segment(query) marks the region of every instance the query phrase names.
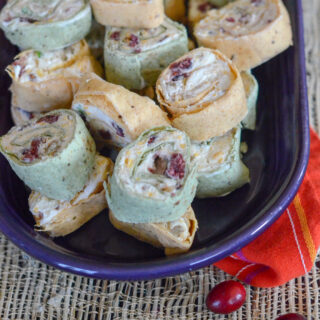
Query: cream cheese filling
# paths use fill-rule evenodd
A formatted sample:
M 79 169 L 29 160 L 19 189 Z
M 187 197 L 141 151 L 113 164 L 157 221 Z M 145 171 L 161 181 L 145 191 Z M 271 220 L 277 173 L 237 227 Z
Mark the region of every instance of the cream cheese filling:
M 181 36 L 181 32 L 169 19 L 165 19 L 163 23 L 158 27 L 150 29 L 132 29 L 128 28 L 106 27 L 106 44 L 109 49 L 115 51 L 121 51 L 129 53 L 137 53 L 144 52 L 155 49 L 155 48 L 165 44 L 176 40 Z
M 279 10 L 275 2 L 271 0 L 239 0 L 219 10 L 213 10 L 209 12 L 208 16 L 199 23 L 196 29 L 196 35 L 206 37 L 206 36 L 237 37 L 258 32 L 263 29 L 277 18 L 279 14 Z
M 131 148 L 124 153 L 118 158 L 120 170 L 116 176 L 117 182 L 126 186 L 124 187 L 133 193 L 150 198 L 165 200 L 168 196 L 173 195 L 183 186 L 185 178 L 188 173 L 186 167 L 182 178 L 174 178 L 165 173 L 170 166 L 170 162 L 173 156 L 179 154 L 186 162 L 187 142 L 184 136 L 181 132 L 175 130 L 169 133 L 166 131 L 158 131 L 152 136 L 147 136 L 145 140 L 136 142 Z M 159 158 L 159 165 L 155 164 Z M 149 142 L 155 138 L 152 143 Z
M 73 138 L 75 127 L 75 120 L 73 116 L 69 114 L 58 113 L 55 115 L 47 115 L 35 119 L 30 122 L 20 126 L 13 127 L 1 140 L 3 149 L 12 156 L 27 164 L 38 161 L 42 161 L 54 156 L 66 148 Z
M 12 0 L 7 3 L 2 12 L 1 15 L 2 24 L 5 26 L 10 25 L 14 26 L 22 23 L 26 24 L 37 23 L 37 24 L 44 23 L 54 22 L 66 20 L 74 16 L 84 8 L 86 4 L 84 0 L 43 0 L 39 1 L 35 0 Z
M 182 60 L 181 59 L 169 66 L 160 78 L 161 91 L 167 104 L 171 104 L 180 103 L 184 101 L 188 101 L 190 102 L 186 108 L 191 108 L 195 105 L 199 105 L 202 103 L 215 101 L 225 94 L 230 87 L 235 77 L 229 67 L 228 62 L 220 59 L 213 52 L 205 50 L 195 50 Z
M 179 241 L 183 241 L 187 240 L 190 235 L 189 230 L 190 222 L 189 224 L 189 219 L 185 218 L 186 217 L 182 217 L 177 220 L 175 220 L 171 222 L 167 222 L 166 224 L 166 228 L 168 228 L 171 234 L 172 233 Z
M 228 160 L 229 159 L 233 149 L 234 140 L 234 136 L 236 132 L 236 129 L 232 129 L 223 136 L 217 137 L 211 139 L 200 143 L 196 142 L 192 142 L 191 151 L 191 161 L 193 165 L 197 166 L 198 172 L 203 173 L 211 173 L 215 171 L 218 171 L 221 167 L 226 165 Z

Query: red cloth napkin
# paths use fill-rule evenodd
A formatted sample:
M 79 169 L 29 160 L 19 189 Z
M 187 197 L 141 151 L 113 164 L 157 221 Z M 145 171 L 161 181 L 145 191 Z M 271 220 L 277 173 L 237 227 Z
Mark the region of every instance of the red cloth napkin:
M 241 250 L 222 260 L 216 263 L 215 266 L 236 277 L 240 280 L 253 286 L 262 287 L 273 287 L 281 285 L 292 279 L 305 274 L 310 271 L 315 261 L 320 242 L 320 204 L 319 200 L 320 188 L 320 139 L 313 130 L 310 131 L 311 141 L 310 158 L 306 174 L 302 184 L 296 196 L 291 204 L 278 220 L 267 230 L 255 240 Z

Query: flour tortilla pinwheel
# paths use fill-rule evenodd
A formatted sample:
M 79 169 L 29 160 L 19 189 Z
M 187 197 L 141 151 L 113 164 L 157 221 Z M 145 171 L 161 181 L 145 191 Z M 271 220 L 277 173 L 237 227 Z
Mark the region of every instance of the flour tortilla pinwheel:
M 70 201 L 61 201 L 48 198 L 42 195 L 38 192 L 32 192 L 29 197 L 29 204 L 30 210 L 36 222 L 35 229 L 38 231 L 46 232 L 52 237 L 64 236 L 73 232 L 79 228 L 107 207 L 103 184 L 109 174 L 111 174 L 113 167 L 113 163 L 111 159 L 96 154 L 93 170 L 88 180 L 82 190 Z
M 178 219 L 170 222 L 158 223 L 129 223 L 118 221 L 110 209 L 109 212 L 109 219 L 115 228 L 132 236 L 139 240 L 150 244 L 156 247 L 165 249 L 165 255 L 170 255 L 182 253 L 188 251 L 193 243 L 194 237 L 198 227 L 198 223 L 193 210 L 190 206 L 184 215 Z
M 217 197 L 226 195 L 239 188 L 250 181 L 248 168 L 244 164 L 241 159 L 240 150 L 241 128 L 239 127 L 231 130 L 223 136 L 213 138 L 207 141 L 199 143 L 192 142 L 192 164 L 197 167 L 198 176 L 197 198 Z
M 14 127 L 5 135 L 0 138 L 0 151 L 6 158 L 12 168 L 21 180 L 31 189 L 39 192 L 49 198 L 60 200 L 71 200 L 83 187 L 92 171 L 96 151 L 95 144 L 84 123 L 80 116 L 75 111 L 59 109 L 48 113 L 42 116 L 35 118 L 23 125 Z
M 12 84 L 10 88 L 12 95 L 12 104 L 15 106 L 30 112 L 45 112 L 59 108 L 70 108 L 74 95 L 78 88 L 82 74 L 88 72 L 94 72 L 101 76 L 103 71 L 101 66 L 94 58 L 91 54 L 87 44 L 83 39 L 81 41 L 69 47 L 62 49 L 43 53 L 33 50 L 23 51 L 16 57 L 14 62 L 10 65 L 6 69 L 12 80 Z
M 166 17 L 162 24 L 156 28 L 150 29 L 138 29 L 126 28 L 106 27 L 106 31 L 104 53 L 106 79 L 111 82 L 122 85 L 129 89 L 141 89 L 148 86 L 154 86 L 158 77 L 162 70 L 175 60 L 188 51 L 188 39 L 186 30 L 184 26 L 169 19 Z
M 173 126 L 186 132 L 192 140 L 201 141 L 207 140 L 213 137 L 222 135 L 240 123 L 247 113 L 247 107 L 245 93 L 242 81 L 239 72 L 233 65 L 230 60 L 223 55 L 219 51 L 205 48 L 199 48 L 191 51 L 169 65 L 161 74 L 156 85 L 156 91 L 159 103 L 171 116 L 171 121 Z
M 90 1 L 96 21 L 105 26 L 137 28 L 157 28 L 163 21 L 165 16 L 163 0 L 90 0 Z
M 289 15 L 284 5 L 281 0 L 237 0 L 218 10 L 212 10 L 208 12 L 208 15 L 197 24 L 194 29 L 194 33 L 199 45 L 219 50 L 232 60 L 236 66 L 241 71 L 251 69 L 263 63 L 277 55 L 288 48 L 292 43 L 292 33 Z
M 122 87 L 105 81 L 93 74 L 85 76 L 83 80 L 73 102 L 72 108 L 80 113 L 85 120 L 98 146 L 101 147 L 110 145 L 121 148 L 125 146 L 137 138 L 142 132 L 155 126 L 170 125 L 166 115 L 152 100 L 147 97 L 143 97 Z
M 135 223 L 166 222 L 179 219 L 186 211 L 193 199 L 196 191 L 197 183 L 195 168 L 190 166 L 190 141 L 187 135 L 183 132 L 171 127 L 157 127 L 143 132 L 138 139 L 126 147 L 121 150 L 117 158 L 113 174 L 111 178 L 105 186 L 108 204 L 116 219 L 123 222 Z
M 47 51 L 54 50 L 66 47 L 83 39 L 90 30 L 92 16 L 90 4 L 87 0 L 15 0 L 8 1 L 2 10 L 0 16 L 0 26 L 9 40 L 22 49 L 33 49 L 41 51 Z

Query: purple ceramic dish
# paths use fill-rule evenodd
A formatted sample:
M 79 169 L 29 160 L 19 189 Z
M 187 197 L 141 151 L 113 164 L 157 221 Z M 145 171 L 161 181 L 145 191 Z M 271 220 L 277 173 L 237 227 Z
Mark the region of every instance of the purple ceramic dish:
M 249 150 L 244 159 L 251 171 L 251 183 L 226 197 L 215 199 L 195 200 L 192 205 L 199 221 L 199 227 L 193 247 L 188 253 L 174 257 L 165 257 L 162 251 L 136 240 L 114 229 L 107 219 L 107 211 L 103 212 L 80 229 L 69 236 L 53 240 L 33 230 L 33 219 L 28 210 L 27 201 L 28 193 L 2 156 L 0 158 L 0 230 L 14 243 L 29 254 L 46 263 L 69 272 L 97 278 L 123 280 L 143 280 L 174 275 L 206 266 L 221 259 L 238 250 L 254 239 L 275 221 L 290 203 L 300 186 L 307 166 L 309 151 L 309 127 L 301 0 L 287 0 L 285 3 L 291 16 L 295 46 L 253 71 L 260 84 L 257 132 L 244 132 L 243 138 L 248 144 Z M 7 42 L 1 32 L 0 37 L 0 135 L 5 134 L 12 124 L 9 111 L 10 101 L 8 90 L 10 82 L 4 71 L 6 65 L 12 62 L 16 49 Z M 5 1 L 0 0 L 0 7 Z

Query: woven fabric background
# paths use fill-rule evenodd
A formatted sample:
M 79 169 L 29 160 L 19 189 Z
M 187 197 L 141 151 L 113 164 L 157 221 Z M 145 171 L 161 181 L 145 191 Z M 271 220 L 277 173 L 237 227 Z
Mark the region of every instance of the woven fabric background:
M 193 319 L 274 320 L 278 314 L 289 312 L 298 312 L 304 314 L 309 319 L 320 319 L 320 258 L 310 273 L 303 277 L 293 280 L 284 286 L 272 289 L 258 289 L 247 286 L 247 300 L 245 306 L 239 311 L 228 316 L 215 315 L 207 310 L 204 302 L 209 291 L 215 284 L 230 278 L 223 272 L 216 268 L 210 267 L 178 276 L 154 281 L 122 282 L 96 280 L 73 275 L 62 272 L 37 261 L 27 256 L 4 237 L 0 234 L 0 319 L 5 320 L 9 319 L 16 320 L 25 319 L 50 320 L 57 319 L 70 320 L 123 319 L 152 320 Z M 311 124 L 320 135 L 320 0 L 303 0 L 305 23 L 306 48 Z

